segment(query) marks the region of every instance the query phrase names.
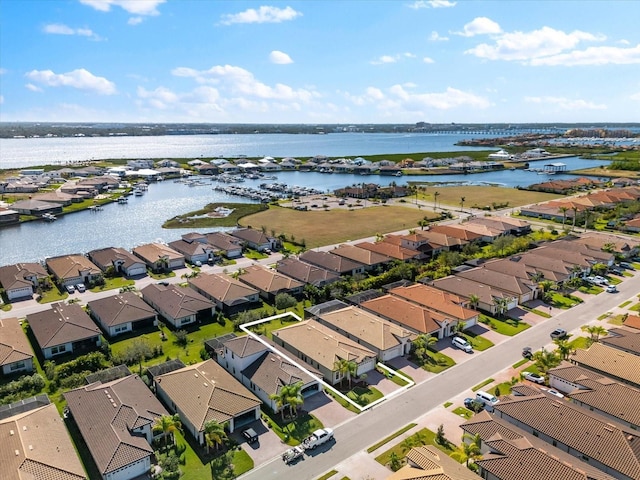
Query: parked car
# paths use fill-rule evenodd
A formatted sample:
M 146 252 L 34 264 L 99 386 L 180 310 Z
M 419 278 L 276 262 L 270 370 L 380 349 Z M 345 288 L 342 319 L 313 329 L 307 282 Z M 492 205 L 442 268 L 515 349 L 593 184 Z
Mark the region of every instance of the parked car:
M 635 267 L 631 264 L 627 262 L 620 262 L 619 264 L 622 268 L 630 270 L 635 270 Z
M 66 291 L 70 294 L 73 294 L 75 292 L 75 288 L 74 285 L 68 285 L 65 287 Z
M 548 392 L 548 393 L 555 396 L 559 398 L 564 398 L 564 395 L 561 393 L 554 389 L 550 389 L 546 391 Z
M 248 428 L 242 431 L 242 433 L 243 437 L 248 441 L 246 442 L 250 444 L 258 441 L 258 435 L 255 431 L 255 430 L 251 428 Z
M 467 353 L 473 353 L 473 350 L 469 342 L 465 339 L 461 337 L 453 337 L 452 341 L 452 345 L 466 352 Z
M 616 286 L 614 285 L 608 285 L 605 290 L 609 293 L 616 293 L 618 291 Z
M 596 284 L 601 285 L 608 285 L 609 281 L 605 278 L 601 276 L 595 276 L 594 279 Z
M 525 379 L 538 384 L 544 384 L 545 380 L 545 377 L 539 374 L 532 372 L 528 372 L 526 371 L 522 373 Z
M 525 358 L 530 359 L 528 360 L 532 359 L 533 355 L 532 348 L 530 347 L 524 347 L 522 351 L 522 356 Z
M 619 268 L 615 267 L 614 267 L 610 269 L 610 272 L 614 274 L 619 276 L 623 276 L 624 274 L 623 270 Z
M 84 284 L 82 283 L 80 283 L 76 285 L 75 288 L 78 292 L 82 293 L 86 291 L 86 288 Z
M 557 328 L 551 332 L 550 337 L 553 339 L 563 339 L 567 337 L 568 335 L 566 330 L 561 328 Z

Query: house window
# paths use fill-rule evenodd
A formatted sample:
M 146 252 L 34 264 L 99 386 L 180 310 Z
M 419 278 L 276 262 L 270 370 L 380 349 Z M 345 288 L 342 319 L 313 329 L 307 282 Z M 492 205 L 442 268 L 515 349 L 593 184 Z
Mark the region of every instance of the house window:
M 51 352 L 52 356 L 53 355 L 66 352 L 66 345 L 59 345 L 61 346 L 52 347 Z
M 12 371 L 23 369 L 25 367 L 25 363 L 24 361 L 21 361 L 11 364 L 10 369 Z

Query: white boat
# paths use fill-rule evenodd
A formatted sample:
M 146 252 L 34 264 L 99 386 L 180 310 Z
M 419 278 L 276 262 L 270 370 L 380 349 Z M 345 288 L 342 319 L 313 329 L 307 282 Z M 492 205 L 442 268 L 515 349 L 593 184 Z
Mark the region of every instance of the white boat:
M 134 196 L 141 196 L 145 193 L 143 191 L 139 189 L 135 189 L 133 192 L 134 194 Z
M 48 222 L 52 222 L 58 219 L 57 218 L 55 215 L 54 215 L 50 213 L 46 213 L 42 215 L 42 219 Z
M 125 197 L 123 196 L 118 198 L 118 203 L 121 204 L 126 204 L 128 203 L 128 199 Z

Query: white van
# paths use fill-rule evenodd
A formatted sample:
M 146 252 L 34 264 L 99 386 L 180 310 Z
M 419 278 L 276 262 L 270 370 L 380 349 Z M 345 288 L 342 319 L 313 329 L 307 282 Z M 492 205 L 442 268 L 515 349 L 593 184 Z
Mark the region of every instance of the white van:
M 498 403 L 499 403 L 499 399 L 493 395 L 489 393 L 482 391 L 478 391 L 476 394 L 476 401 L 484 405 L 485 409 L 490 412 L 493 411 L 493 406 Z

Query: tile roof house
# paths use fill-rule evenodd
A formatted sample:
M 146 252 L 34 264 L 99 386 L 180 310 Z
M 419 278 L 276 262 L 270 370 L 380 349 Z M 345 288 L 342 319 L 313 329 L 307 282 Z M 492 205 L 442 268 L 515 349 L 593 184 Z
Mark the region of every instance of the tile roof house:
M 64 256 L 54 257 L 46 259 L 46 266 L 59 284 L 63 287 L 80 283 L 84 283 L 89 285 L 101 279 L 102 275 L 101 270 L 86 257 L 80 254 L 73 254 Z
M 0 361 L 1 373 L 5 375 L 13 374 L 19 372 L 29 372 L 33 371 L 33 351 L 26 335 L 22 328 L 21 323 L 17 318 L 5 318 L 0 320 Z
M 416 259 L 420 256 L 420 253 L 414 250 L 408 249 L 385 241 L 375 242 L 376 243 L 366 242 L 357 243 L 355 246 L 359 248 L 368 250 L 394 259 L 402 261 Z
M 631 238 L 598 232 L 596 233 L 588 232 L 572 240 L 572 242 L 585 245 L 595 250 L 602 250 L 611 247 L 615 253 L 617 253 L 627 258 L 630 258 L 636 256 L 640 253 L 640 242 Z
M 55 404 L 50 403 L 42 406 L 4 418 L 0 417 L 0 479 L 5 480 L 82 480 L 87 479 L 86 474 L 63 421 L 59 414 Z
M 319 323 L 352 340 L 376 353 L 379 361 L 384 362 L 408 354 L 413 340 L 417 337 L 415 333 L 405 328 L 384 319 L 370 312 L 350 305 L 342 308 L 319 314 L 316 319 Z
M 197 241 L 189 241 L 184 239 L 180 239 L 175 241 L 169 242 L 169 246 L 176 251 L 184 256 L 186 260 L 192 264 L 197 262 L 206 263 L 215 260 L 218 256 L 219 249 L 211 245 Z
M 143 300 L 153 307 L 163 318 L 177 328 L 193 323 L 200 320 L 209 318 L 213 315 L 215 308 L 215 304 L 205 297 L 188 287 L 181 287 L 171 284 L 166 286 L 157 284 L 149 284 L 141 290 Z
M 299 259 L 304 262 L 335 272 L 341 275 L 354 275 L 360 273 L 364 273 L 365 267 L 362 263 L 353 261 L 349 259 L 327 252 L 308 250 L 300 255 Z
M 260 301 L 259 291 L 228 275 L 224 274 L 201 274 L 196 277 L 188 279 L 189 286 L 202 295 L 215 303 L 217 309 L 223 312 L 227 315 L 234 314 L 256 306 Z
M 340 360 L 346 360 L 355 362 L 357 366 L 357 376 L 375 369 L 376 353 L 352 340 L 313 320 L 307 320 L 276 330 L 272 332 L 272 338 L 275 343 L 320 371 L 327 382 L 334 385 L 343 379 L 344 375 L 336 367 L 336 362 Z
M 512 295 L 489 285 L 485 285 L 474 280 L 457 275 L 452 275 L 431 282 L 434 288 L 465 299 L 466 304 L 473 294 L 478 298 L 478 308 L 489 312 L 497 315 L 498 307 L 496 299 L 504 299 L 508 302 L 507 306 L 507 310 L 518 307 L 518 299 Z
M 21 200 L 11 204 L 11 209 L 23 215 L 31 215 L 40 217 L 43 215 L 48 213 L 53 214 L 60 214 L 63 210 L 63 206 L 58 203 L 48 202 L 32 199 Z
M 259 291 L 260 296 L 272 302 L 279 293 L 286 293 L 296 297 L 303 293 L 304 283 L 282 274 L 270 268 L 259 265 L 252 265 L 247 267 L 239 274 L 238 279 L 242 282 Z
M 630 329 L 620 328 L 609 329 L 609 335 L 599 339 L 600 343 L 635 355 L 640 355 L 640 333 Z
M 428 227 L 431 232 L 444 234 L 448 236 L 458 238 L 462 240 L 469 242 L 482 242 L 482 235 L 465 229 L 463 224 L 445 225 L 435 224 Z
M 129 480 L 149 472 L 154 451 L 150 443 L 163 434 L 155 435 L 153 426 L 157 418 L 169 414 L 141 379 L 136 375 L 130 375 L 107 383 L 98 382 L 71 390 L 63 394 L 72 417 L 101 475 L 103 480 Z
M 242 228 L 229 232 L 231 236 L 237 238 L 244 243 L 250 248 L 261 252 L 268 249 L 275 249 L 277 245 L 277 239 L 268 236 L 261 230 L 249 228 Z
M 478 216 L 468 221 L 463 225 L 483 225 L 503 231 L 503 234 L 508 235 L 523 235 L 531 232 L 531 224 L 528 222 L 506 216 L 502 217 L 484 216 Z
M 91 301 L 87 304 L 90 315 L 109 337 L 111 337 L 138 329 L 154 325 L 157 325 L 157 312 L 139 296 L 133 292 L 125 292 L 120 294 Z
M 0 283 L 4 289 L 8 299 L 10 301 L 20 298 L 31 297 L 41 281 L 48 277 L 48 273 L 40 263 L 19 263 L 0 267 Z
M 225 257 L 230 258 L 237 258 L 242 256 L 242 244 L 241 240 L 224 232 L 213 232 L 205 235 L 206 242 L 220 250 Z
M 260 338 L 270 346 L 262 343 L 252 336 L 247 335 L 225 341 L 222 348 L 217 351 L 217 362 L 257 396 L 265 404 L 274 412 L 279 412 L 280 408 L 270 396 L 278 394 L 283 386 L 302 382 L 301 394 L 305 397 L 315 394 L 321 389 L 319 381 L 297 365 L 302 363 L 304 368 L 318 377 L 322 375 L 314 369 L 296 358 L 295 363 L 288 360 L 288 354 L 282 352 L 279 347 L 265 337 Z
M 640 329 L 640 316 L 636 315 L 628 315 L 626 319 L 624 320 L 623 325 L 628 328 Z
M 171 270 L 181 268 L 185 266 L 185 257 L 168 246 L 160 243 L 150 243 L 133 248 L 133 254 L 142 259 L 149 268 L 156 272 Z
M 310 284 L 316 287 L 323 287 L 339 280 L 340 276 L 339 274 L 305 262 L 293 257 L 289 257 L 278 261 L 276 265 L 276 270 L 282 274 L 300 281 L 306 284 Z
M 407 464 L 386 478 L 386 480 L 477 480 L 482 478 L 465 466 L 454 460 L 433 446 L 425 445 L 426 446 L 414 447 L 406 454 Z
M 156 377 L 157 394 L 171 410 L 179 414 L 185 429 L 190 432 L 200 445 L 205 445 L 204 432 L 205 424 L 212 420 L 222 423 L 228 423 L 230 433 L 244 425 L 260 418 L 260 400 L 248 390 L 221 366 L 210 359 L 205 361 Z
M 600 415 L 562 400 L 554 399 L 542 394 L 538 396 L 515 397 L 511 399 L 503 399 L 494 406 L 494 416 L 501 418 L 535 436 L 583 460 L 593 466 L 617 478 L 630 479 L 640 478 L 640 451 L 637 446 L 640 442 L 640 437 L 638 433 L 614 423 Z
M 26 319 L 33 334 L 46 360 L 58 355 L 68 353 L 81 354 L 95 351 L 101 344 L 101 331 L 84 311 L 80 305 L 75 303 L 69 304 L 61 302 L 52 304 L 50 309 L 27 315 Z
M 147 268 L 145 262 L 125 249 L 118 247 L 109 247 L 88 252 L 88 256 L 94 264 L 96 264 L 104 273 L 112 266 L 116 273 L 122 274 L 128 277 L 142 276 L 147 274 Z
M 541 255 L 529 255 L 536 250 L 519 255 L 514 255 L 508 258 L 492 260 L 483 263 L 481 267 L 491 270 L 499 272 L 516 277 L 523 281 L 538 283 L 543 280 L 547 280 L 557 283 L 566 280 L 572 276 L 571 266 L 563 262 L 562 260 Z
M 579 349 L 568 358 L 570 362 L 624 383 L 632 385 L 636 387 L 640 387 L 640 356 L 634 355 L 630 353 L 598 343 L 594 343 L 587 350 Z
M 331 253 L 354 261 L 362 264 L 365 266 L 365 270 L 369 271 L 387 264 L 391 262 L 391 257 L 372 251 L 372 250 L 360 248 L 356 246 L 345 244 L 343 244 L 338 247 L 334 248 Z
M 362 302 L 359 306 L 364 309 L 374 313 L 392 322 L 407 328 L 418 334 L 433 335 L 440 339 L 450 335 L 454 333 L 458 320 L 441 313 L 428 309 L 425 307 L 393 295 L 385 295 L 373 299 Z
M 517 298 L 518 303 L 521 304 L 537 298 L 539 291 L 539 286 L 537 282 L 529 278 L 525 279 L 501 271 L 489 269 L 483 266 L 456 273 L 456 275 L 496 289 L 505 292 L 512 297 Z

